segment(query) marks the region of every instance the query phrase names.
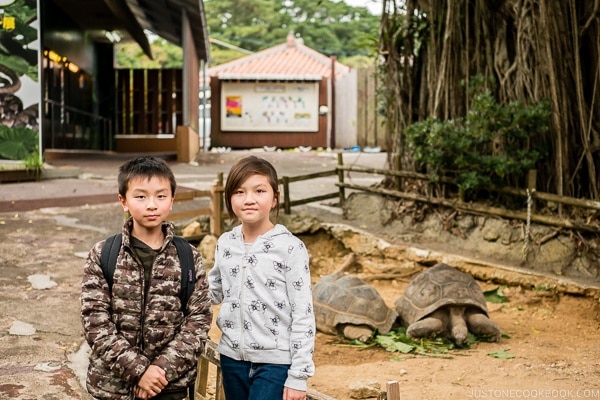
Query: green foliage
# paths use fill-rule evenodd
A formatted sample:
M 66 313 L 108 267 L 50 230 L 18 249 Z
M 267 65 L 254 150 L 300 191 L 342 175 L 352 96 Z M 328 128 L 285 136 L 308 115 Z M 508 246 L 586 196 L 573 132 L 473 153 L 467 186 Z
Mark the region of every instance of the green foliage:
M 546 100 L 528 106 L 516 101 L 504 105 L 497 102 L 481 79 L 473 79 L 474 85 L 471 89 L 471 99 L 470 109 L 465 118 L 442 121 L 432 118 L 408 126 L 405 130 L 407 143 L 412 152 L 415 161 L 425 167 L 435 182 L 443 175 L 454 174 L 459 187 L 465 192 L 473 192 L 494 185 L 504 185 L 520 177 L 543 158 L 543 151 L 535 146 L 548 131 L 549 127 L 548 118 L 550 114 L 550 106 Z
M 488 353 L 488 355 L 494 358 L 506 359 L 510 359 L 515 358 L 515 355 L 508 353 L 506 350 L 502 349 L 500 350 L 499 350 Z
M 37 131 L 24 127 L 15 127 L 11 128 L 0 124 L 0 158 L 11 160 L 24 160 L 32 154 L 37 155 L 39 140 Z
M 116 45 L 116 63 L 118 68 L 147 69 L 164 69 L 181 68 L 183 64 L 183 52 L 181 48 L 161 38 L 157 38 L 150 43 L 154 60 L 147 57 L 140 46 L 136 43 L 124 43 Z
M 28 6 L 26 0 L 17 0 L 8 6 L 3 7 L 3 15 L 15 18 L 15 30 L 4 30 L 0 29 L 0 41 L 6 44 L 10 44 L 10 52 L 5 45 L 0 46 L 0 63 L 14 71 L 19 77 L 23 76 L 27 76 L 34 81 L 38 81 L 37 52 L 33 49 L 27 48 L 30 44 L 38 39 L 38 34 L 37 29 L 31 26 L 31 22 L 37 18 L 37 10 Z
M 363 348 L 378 346 L 392 353 L 409 354 L 415 354 L 434 357 L 452 358 L 450 352 L 453 350 L 468 349 L 479 341 L 485 340 L 485 337 L 478 337 L 470 333 L 467 336 L 466 340 L 462 346 L 457 346 L 450 340 L 443 338 L 433 338 L 429 339 L 425 338 L 417 339 L 413 339 L 407 336 L 405 327 L 391 329 L 386 335 L 382 334 L 376 333 L 369 343 L 364 343 L 357 340 L 351 342 L 352 345 Z
M 508 301 L 508 299 L 501 288 L 497 287 L 497 288 L 483 292 L 485 298 L 487 302 L 492 303 L 504 303 Z
M 37 175 L 40 173 L 43 166 L 42 160 L 39 154 L 39 147 L 36 145 L 33 151 L 27 155 L 25 157 L 23 160 L 26 170 Z
M 340 58 L 339 61 L 343 64 L 352 68 L 358 69 L 371 67 L 376 65 L 375 59 L 367 56 L 361 55 L 349 56 L 351 57 Z
M 293 32 L 304 40 L 305 45 L 326 55 L 337 55 L 340 61 L 347 60 L 363 67 L 370 62 L 365 59 L 375 59 L 378 43 L 379 17 L 370 14 L 366 8 L 352 7 L 342 1 L 336 2 L 329 0 L 288 0 L 280 2 L 269 0 L 206 0 L 204 4 L 209 34 L 212 37 L 249 51 L 255 52 L 284 43 L 289 33 Z M 116 63 L 119 68 L 181 68 L 183 57 L 181 48 L 160 38 L 151 42 L 154 60 L 150 60 L 136 42 L 116 44 Z M 247 55 L 247 54 L 212 43 L 210 65 L 218 65 Z
M 34 77 L 32 76 L 35 72 L 35 79 L 37 82 L 37 68 L 30 66 L 28 62 L 24 59 L 13 55 L 9 55 L 0 53 L 0 64 L 4 65 L 15 72 L 19 76 L 26 75 L 33 79 Z
M 282 1 L 260 0 L 208 0 L 204 2 L 210 36 L 250 51 L 259 51 L 285 42 L 287 35 L 291 32 L 302 38 L 307 46 L 326 55 L 336 55 L 341 58 L 359 54 L 371 56 L 378 45 L 372 39 L 378 37 L 379 17 L 371 14 L 366 8 L 349 6 L 342 1 L 336 2 L 329 0 L 288 0 Z M 211 54 L 219 53 L 214 43 L 211 48 Z
M 216 46 L 212 45 L 211 48 L 211 56 L 210 65 L 217 65 L 225 63 L 243 57 L 248 55 L 242 52 L 231 49 L 222 49 Z

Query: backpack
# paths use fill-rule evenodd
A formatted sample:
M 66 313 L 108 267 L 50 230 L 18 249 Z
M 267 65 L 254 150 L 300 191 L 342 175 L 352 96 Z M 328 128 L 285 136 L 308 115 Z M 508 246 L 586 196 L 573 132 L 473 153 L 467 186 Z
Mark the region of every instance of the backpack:
M 183 238 L 178 236 L 174 236 L 173 241 L 177 249 L 181 267 L 181 290 L 179 296 L 184 314 L 187 314 L 187 303 L 194 289 L 195 277 L 195 269 L 192 251 L 188 242 Z M 103 251 L 101 252 L 100 261 L 103 274 L 108 284 L 110 292 L 112 291 L 113 277 L 117 259 L 120 249 L 122 241 L 122 234 L 118 233 L 107 238 L 103 246 Z M 108 248 L 108 251 L 104 251 L 104 248 Z

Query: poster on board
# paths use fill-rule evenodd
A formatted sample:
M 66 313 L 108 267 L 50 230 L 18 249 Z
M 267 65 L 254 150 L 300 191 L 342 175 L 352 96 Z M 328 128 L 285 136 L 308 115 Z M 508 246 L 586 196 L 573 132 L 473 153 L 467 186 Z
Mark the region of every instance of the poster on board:
M 21 160 L 39 153 L 39 106 L 41 94 L 38 73 L 39 48 L 37 2 L 33 0 L 0 0 L 0 155 L 0 159 Z
M 221 129 L 225 131 L 239 131 L 318 132 L 318 82 L 289 82 L 279 83 L 257 82 L 222 82 Z

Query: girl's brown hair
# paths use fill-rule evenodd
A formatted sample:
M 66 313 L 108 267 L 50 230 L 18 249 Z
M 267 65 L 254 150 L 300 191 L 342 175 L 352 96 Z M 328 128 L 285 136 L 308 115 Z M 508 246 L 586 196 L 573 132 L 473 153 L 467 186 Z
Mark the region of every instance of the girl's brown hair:
M 264 159 L 251 155 L 238 160 L 231 168 L 227 177 L 224 192 L 226 207 L 230 218 L 235 220 L 236 218 L 231 205 L 231 198 L 234 193 L 243 183 L 247 178 L 253 175 L 261 175 L 267 177 L 269 183 L 273 191 L 277 205 L 275 208 L 277 217 L 279 213 L 279 200 L 280 194 L 278 188 L 278 183 L 277 172 L 271 163 Z

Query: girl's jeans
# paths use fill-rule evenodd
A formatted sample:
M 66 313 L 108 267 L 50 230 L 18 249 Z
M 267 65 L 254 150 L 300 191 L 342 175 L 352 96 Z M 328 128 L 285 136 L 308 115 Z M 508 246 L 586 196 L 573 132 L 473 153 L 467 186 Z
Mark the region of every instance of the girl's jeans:
M 225 356 L 221 354 L 220 359 L 222 374 L 222 381 L 226 400 L 278 400 L 282 399 L 284 385 L 290 365 L 259 363 L 255 363 L 236 360 Z

